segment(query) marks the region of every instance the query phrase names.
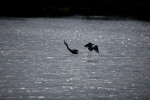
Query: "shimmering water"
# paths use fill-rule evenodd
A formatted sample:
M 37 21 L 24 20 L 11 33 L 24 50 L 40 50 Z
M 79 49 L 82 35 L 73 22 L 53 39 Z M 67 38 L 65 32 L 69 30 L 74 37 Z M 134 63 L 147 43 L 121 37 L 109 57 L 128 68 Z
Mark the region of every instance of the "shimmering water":
M 21 99 L 25 100 L 32 99 L 36 100 L 41 99 L 49 100 L 53 99 L 62 100 L 150 100 L 150 23 L 148 22 L 132 20 L 91 20 L 79 18 L 17 18 L 7 19 L 0 19 L 0 100 L 14 100 Z M 83 46 L 89 42 L 99 45 L 99 54 L 92 52 L 91 57 L 87 57 L 88 50 Z M 77 55 L 72 55 L 67 49 L 63 43 L 64 39 L 69 44 L 70 48 L 78 49 L 81 53 Z

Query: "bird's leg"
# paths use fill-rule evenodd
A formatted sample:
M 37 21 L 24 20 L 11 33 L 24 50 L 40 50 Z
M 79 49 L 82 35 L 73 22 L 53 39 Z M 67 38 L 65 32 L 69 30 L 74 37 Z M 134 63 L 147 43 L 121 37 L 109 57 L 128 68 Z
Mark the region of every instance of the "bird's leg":
M 91 52 L 89 52 L 89 57 L 91 57 Z
M 88 56 L 88 59 L 91 55 L 91 52 L 88 52 L 87 58 Z
M 87 57 L 89 57 L 89 53 L 88 51 Z

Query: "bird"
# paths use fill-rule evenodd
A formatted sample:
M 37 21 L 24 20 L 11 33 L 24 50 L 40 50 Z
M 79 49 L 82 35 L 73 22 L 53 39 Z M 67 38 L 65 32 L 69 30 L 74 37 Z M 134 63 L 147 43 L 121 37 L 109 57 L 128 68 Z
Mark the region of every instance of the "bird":
M 98 53 L 99 53 L 99 51 L 98 46 L 90 42 L 83 47 L 87 47 L 90 52 L 90 55 L 93 50 Z M 89 54 L 89 53 L 88 52 L 88 54 Z
M 76 49 L 70 49 L 68 45 L 64 39 L 64 43 L 69 51 L 73 54 L 79 54 L 79 51 Z

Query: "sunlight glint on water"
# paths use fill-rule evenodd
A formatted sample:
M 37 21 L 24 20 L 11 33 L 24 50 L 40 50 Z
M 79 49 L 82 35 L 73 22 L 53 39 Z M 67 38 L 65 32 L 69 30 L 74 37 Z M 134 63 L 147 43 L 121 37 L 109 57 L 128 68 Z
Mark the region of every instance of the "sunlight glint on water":
M 149 69 L 150 61 L 150 50 L 149 52 L 150 44 L 150 23 L 146 22 L 139 21 L 133 20 L 91 20 L 76 18 L 24 18 L 17 19 L 0 19 L 0 99 L 10 100 L 21 99 L 64 99 L 64 100 L 68 99 L 97 100 L 101 99 L 106 100 L 143 100 L 150 99 L 150 84 L 150 67 Z M 91 57 L 87 57 L 89 51 L 83 46 L 89 42 L 91 42 L 98 45 L 100 53 L 92 52 Z M 70 48 L 78 49 L 81 53 L 77 55 L 72 55 L 67 49 L 63 43 L 65 39 Z

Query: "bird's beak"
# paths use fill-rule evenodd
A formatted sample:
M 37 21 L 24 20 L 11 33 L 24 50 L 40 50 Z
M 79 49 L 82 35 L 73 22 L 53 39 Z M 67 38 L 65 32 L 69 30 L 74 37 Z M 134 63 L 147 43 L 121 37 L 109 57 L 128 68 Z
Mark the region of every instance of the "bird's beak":
M 65 39 L 64 41 L 65 46 L 66 44 Z

